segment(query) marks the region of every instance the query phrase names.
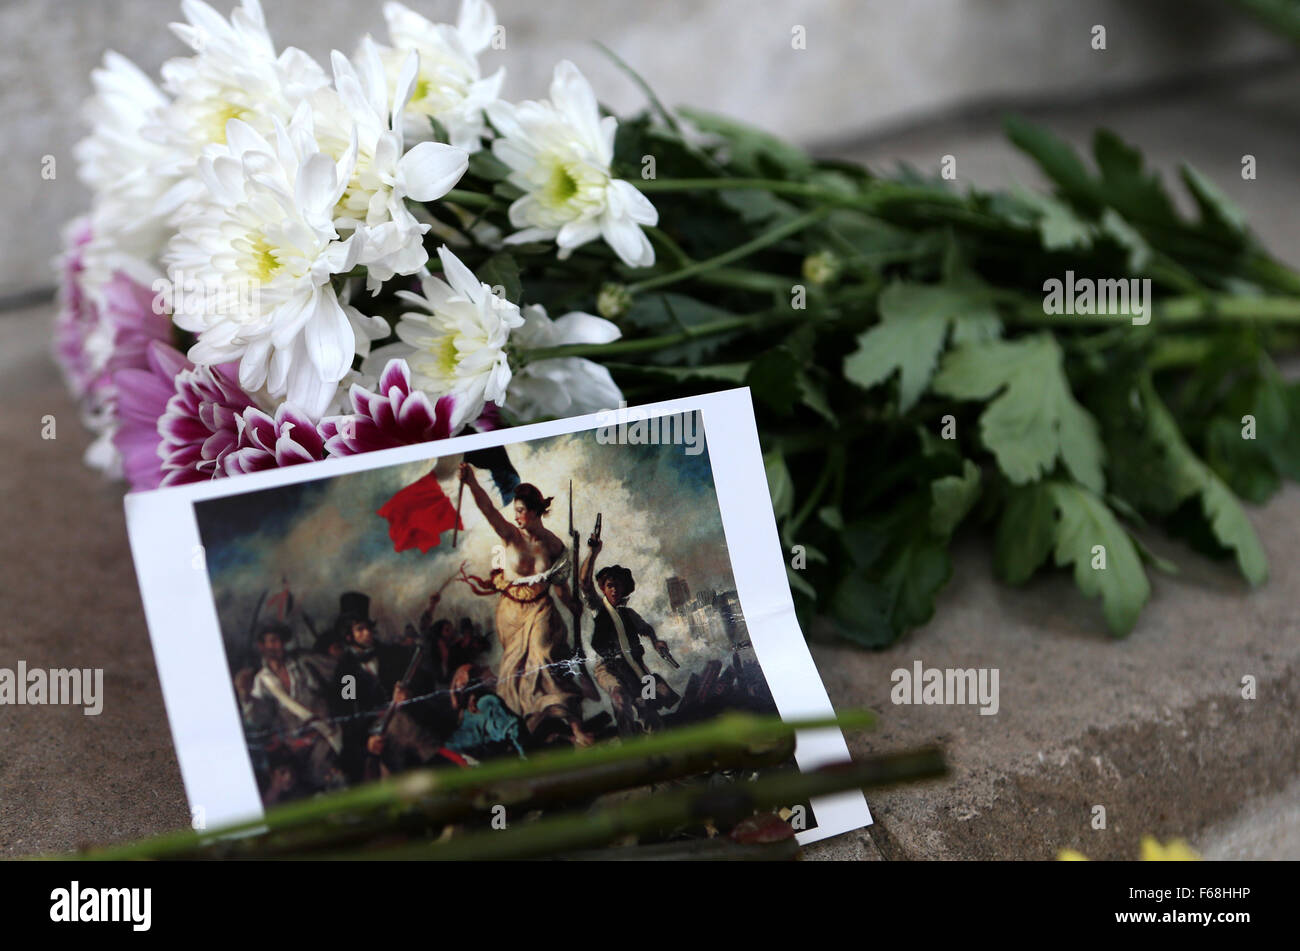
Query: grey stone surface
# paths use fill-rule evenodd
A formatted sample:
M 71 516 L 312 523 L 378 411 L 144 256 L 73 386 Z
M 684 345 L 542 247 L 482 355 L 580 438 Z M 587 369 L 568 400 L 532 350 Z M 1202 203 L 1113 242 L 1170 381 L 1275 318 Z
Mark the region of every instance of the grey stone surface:
M 1248 860 L 1252 859 L 1293 860 L 1300 855 L 1300 781 L 1295 781 L 1279 793 L 1249 802 L 1237 814 L 1218 824 L 1193 843 L 1206 858 L 1221 860 Z
M 543 96 L 555 61 L 571 57 L 589 74 L 601 98 L 619 112 L 640 108 L 642 95 L 588 41 L 601 40 L 641 71 L 669 105 L 685 103 L 736 116 L 801 142 L 836 142 L 978 101 L 1008 97 L 1036 100 L 1120 91 L 1280 55 L 1286 46 L 1215 0 L 1088 0 L 661 0 L 652 4 L 638 0 L 496 0 L 499 20 L 507 26 L 507 51 L 490 54 L 484 63 L 509 67 L 505 95 L 514 99 Z M 0 262 L 0 297 L 50 284 L 49 257 L 56 252 L 59 225 L 83 210 L 88 197 L 76 181 L 70 147 L 83 133 L 77 109 L 89 92 L 89 72 L 112 47 L 154 73 L 164 59 L 186 51 L 165 27 L 178 16 L 179 0 L 11 0 L 0 6 L 0 34 L 6 41 L 0 64 L 0 173 L 8 187 L 0 195 L 0 215 L 22 227 L 23 241 L 9 241 Z M 364 30 L 384 38 L 380 0 L 263 0 L 278 46 L 297 45 L 323 60 L 336 45 L 348 52 Z M 411 5 L 437 19 L 452 19 L 456 0 L 411 0 Z M 39 173 L 44 155 L 55 157 L 57 178 L 45 182 Z M 1107 27 L 1107 50 L 1090 46 L 1093 25 Z M 806 49 L 793 49 L 794 27 L 805 28 Z M 225 13 L 235 0 L 216 0 L 215 6 Z

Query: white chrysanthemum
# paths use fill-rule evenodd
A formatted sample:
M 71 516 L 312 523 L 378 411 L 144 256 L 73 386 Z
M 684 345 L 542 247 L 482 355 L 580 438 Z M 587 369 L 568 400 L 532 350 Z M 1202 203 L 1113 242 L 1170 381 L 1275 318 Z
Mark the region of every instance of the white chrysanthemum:
M 410 96 L 418 69 L 418 54 L 408 53 L 392 99 L 378 47 L 368 36 L 362 42 L 355 64 L 336 51 L 331 55 L 336 88 L 321 91 L 313 98 L 319 142 L 332 155 L 341 156 L 350 148 L 354 128 L 357 154 L 352 175 L 335 211 L 335 226 L 342 232 L 365 230 L 365 239 L 359 263 L 368 268 L 368 286 L 373 293 L 395 274 L 412 274 L 424 267 L 428 258 L 421 238 L 430 226 L 418 221 L 407 207 L 406 198 L 423 203 L 442 197 L 455 185 L 467 168 L 468 156 L 461 148 L 433 142 L 421 142 L 405 153 L 402 126 L 403 108 Z
M 511 243 L 555 239 L 562 259 L 577 247 L 601 236 L 628 266 L 645 267 L 654 264 L 654 250 L 640 226 L 657 224 L 657 211 L 647 198 L 628 182 L 610 177 L 617 120 L 613 116 L 601 118 L 593 89 L 574 64 L 563 60 L 555 69 L 549 101 L 492 104 L 487 111 L 501 137 L 493 141 L 493 154 L 512 170 L 508 180 L 527 193 L 510 205 L 510 222 L 519 230 L 506 239 Z
M 436 119 L 447 131 L 450 143 L 471 153 L 479 150 L 485 130 L 484 109 L 498 98 L 505 74 L 504 67 L 485 79 L 481 77 L 477 56 L 490 46 L 497 26 L 493 8 L 483 0 L 463 0 L 456 26 L 436 24 L 398 2 L 385 3 L 383 10 L 393 48 L 387 55 L 390 82 L 395 86 L 407 52 L 416 51 L 420 58 L 420 68 L 406 112 L 406 132 L 412 139 L 428 139 L 433 134 L 430 119 Z
M 330 278 L 354 268 L 364 235 L 340 240 L 333 226 L 334 210 L 353 172 L 355 146 L 337 163 L 320 149 L 314 137 L 310 108 L 304 103 L 287 128 L 278 123 L 270 141 L 238 118 L 229 121 L 223 154 L 201 157 L 197 168 L 207 191 L 204 199 L 187 205 L 178 219 L 179 231 L 164 256 L 174 284 L 174 322 L 201 335 L 188 355 L 196 364 L 214 364 L 240 359 L 239 382 L 250 393 L 264 386 L 271 397 L 284 399 L 317 418 L 329 407 L 356 354 L 368 353 L 369 341 L 387 333 L 383 319 L 366 317 L 340 302 Z M 185 293 L 191 287 L 208 294 Z
M 494 294 L 488 284 L 481 282 L 445 245 L 438 249 L 446 281 L 429 273 L 421 278 L 421 295 L 400 291 L 399 297 L 421 309 L 403 313 L 395 330 L 401 342 L 375 349 L 362 371 L 375 378 L 389 359 L 405 358 L 412 374 L 412 384 L 435 398 L 451 395 L 456 397 L 451 426 L 453 433 L 480 415 L 488 401 L 502 405 L 512 375 L 504 349 L 512 331 L 525 323 L 517 305 Z
M 564 357 L 528 362 L 512 376 L 505 406 L 516 416 L 524 421 L 548 417 L 561 418 L 617 408 L 624 396 L 606 368 L 590 360 L 577 357 Z M 620 329 L 609 320 L 577 311 L 551 320 L 539 304 L 522 309 L 526 324 L 513 334 L 512 345 L 524 350 L 579 344 L 605 344 L 621 337 Z
M 171 164 L 162 169 L 182 179 L 169 195 L 173 209 L 202 191 L 194 173 L 196 160 L 210 147 L 224 145 L 229 121 L 237 118 L 263 135 L 271 135 L 276 121 L 287 124 L 302 101 L 329 84 L 327 75 L 309 55 L 292 47 L 277 55 L 258 0 L 243 0 L 228 21 L 202 0 L 182 0 L 181 9 L 189 23 L 171 23 L 171 28 L 197 55 L 169 60 L 161 68 L 164 89 L 174 100 L 146 130 L 146 134 L 171 149 Z
M 79 177 L 92 191 L 91 239 L 83 251 L 86 273 L 82 283 L 92 295 L 105 285 L 115 271 L 122 271 L 144 284 L 159 276 L 155 263 L 171 232 L 160 203 L 174 180 L 154 170 L 154 166 L 165 161 L 170 153 L 165 148 L 142 137 L 141 130 L 167 106 L 168 100 L 150 78 L 128 59 L 110 50 L 105 54 L 102 67 L 91 72 L 94 95 L 84 104 L 82 115 L 92 131 L 74 147 Z

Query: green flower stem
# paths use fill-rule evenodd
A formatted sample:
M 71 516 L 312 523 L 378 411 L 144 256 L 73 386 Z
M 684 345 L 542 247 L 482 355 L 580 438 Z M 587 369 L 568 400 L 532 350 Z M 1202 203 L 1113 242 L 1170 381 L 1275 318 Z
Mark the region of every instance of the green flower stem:
M 227 840 L 203 854 L 221 858 L 294 856 L 323 849 L 363 848 L 382 837 L 400 833 L 426 837 L 431 828 L 470 821 L 485 814 L 490 806 L 503 805 L 515 816 L 539 809 L 561 808 L 610 793 L 723 770 L 750 770 L 786 764 L 795 750 L 795 737 L 787 736 L 759 745 L 727 745 L 676 753 L 539 776 L 526 780 L 515 779 L 428 797 L 409 813 L 392 817 L 382 811 L 325 829 L 314 825 L 272 834 L 268 837 Z
M 467 207 L 488 208 L 504 205 L 495 195 L 459 189 L 452 189 L 441 200 L 462 205 Z
M 820 473 L 817 481 L 800 510 L 793 515 L 785 526 L 785 538 L 792 538 L 816 507 L 832 478 L 842 463 L 843 455 L 843 444 L 836 444 L 831 447 L 828 458 Z
M 788 293 L 792 283 L 788 278 L 739 268 L 717 268 L 699 275 L 698 279 L 703 283 L 762 293 Z M 656 227 L 646 227 L 646 234 L 672 257 L 679 268 L 694 266 L 698 263 L 667 233 Z
M 777 322 L 793 320 L 800 315 L 792 312 L 788 314 L 757 314 L 728 318 L 702 323 L 675 333 L 617 341 L 606 344 L 575 344 L 533 349 L 519 352 L 512 361 L 517 367 L 541 360 L 570 357 L 603 358 L 656 351 L 662 348 L 686 343 L 699 338 L 718 335 L 738 330 L 755 329 Z
M 1294 325 L 1300 325 L 1300 297 L 1250 297 L 1210 295 L 1171 297 L 1157 303 L 1151 316 L 1151 324 L 1192 324 L 1216 321 Z M 1103 326 L 1132 320 L 1128 314 L 1057 315 L 1044 313 L 1040 303 L 1013 292 L 994 296 L 1011 306 L 1008 316 L 1012 323 L 1033 326 L 1048 326 L 1058 329 L 1067 329 L 1072 326 Z
M 788 296 L 794 284 L 798 282 L 786 277 L 742 269 L 721 268 L 699 275 L 697 279 L 702 283 L 758 293 L 777 293 Z
M 599 745 L 581 750 L 567 750 L 538 754 L 527 760 L 494 760 L 469 770 L 441 769 L 412 771 L 397 777 L 279 806 L 260 818 L 233 824 L 203 834 L 185 830 L 130 844 L 86 853 L 84 857 L 94 859 L 122 859 L 163 858 L 192 852 L 211 838 L 265 831 L 279 832 L 380 810 L 410 807 L 434 796 L 459 792 L 467 794 L 490 784 L 523 781 L 570 771 L 589 770 L 653 756 L 738 744 L 752 745 L 772 741 L 800 730 L 834 726 L 849 729 L 870 727 L 876 719 L 869 711 L 852 711 L 833 717 L 785 721 L 777 717 L 746 714 L 727 714 L 711 721 L 637 739 Z
M 685 267 L 670 273 L 656 276 L 628 285 L 626 290 L 633 295 L 679 282 L 717 269 L 725 265 L 744 258 L 810 226 L 824 218 L 829 212 L 830 208 L 822 207 L 798 216 L 772 228 L 751 240 L 717 256 Z
M 760 190 L 830 204 L 857 206 L 858 196 L 825 188 L 814 184 L 767 179 L 719 177 L 713 178 L 630 180 L 631 184 L 646 193 L 731 190 Z
M 631 835 L 657 834 L 710 819 L 729 825 L 756 811 L 787 807 L 816 797 L 854 788 L 861 789 L 940 777 L 947 773 L 943 753 L 933 748 L 888 755 L 804 773 L 782 772 L 723 788 L 701 787 L 641 797 L 611 807 L 528 822 L 499 831 L 471 832 L 430 843 L 421 842 L 356 854 L 340 855 L 336 858 L 460 861 L 540 858 L 560 852 L 597 847 Z

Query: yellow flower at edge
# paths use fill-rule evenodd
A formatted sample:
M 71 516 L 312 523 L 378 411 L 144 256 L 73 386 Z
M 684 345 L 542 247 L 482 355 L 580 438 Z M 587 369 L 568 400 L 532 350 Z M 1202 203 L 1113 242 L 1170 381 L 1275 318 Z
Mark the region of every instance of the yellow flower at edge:
M 1203 858 L 1182 839 L 1173 839 L 1166 845 L 1161 845 L 1158 840 L 1150 836 L 1144 836 L 1141 841 L 1140 860 L 1145 861 L 1199 861 Z M 1089 861 L 1088 857 L 1077 850 L 1066 848 L 1058 851 L 1057 861 Z
M 1153 837 L 1147 836 L 1141 840 L 1141 861 L 1201 861 L 1201 856 L 1182 839 L 1172 839 L 1168 844 L 1163 846 Z

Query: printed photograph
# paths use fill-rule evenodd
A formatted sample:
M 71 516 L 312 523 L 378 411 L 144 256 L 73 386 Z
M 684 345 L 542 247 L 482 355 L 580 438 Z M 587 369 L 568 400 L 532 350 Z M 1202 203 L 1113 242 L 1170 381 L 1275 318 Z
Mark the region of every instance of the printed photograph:
M 195 503 L 195 511 L 251 764 L 266 806 L 419 767 L 465 768 L 494 757 L 527 757 L 535 751 L 671 729 L 731 710 L 776 713 L 776 706 L 749 638 L 724 533 L 700 412 L 694 411 Z

